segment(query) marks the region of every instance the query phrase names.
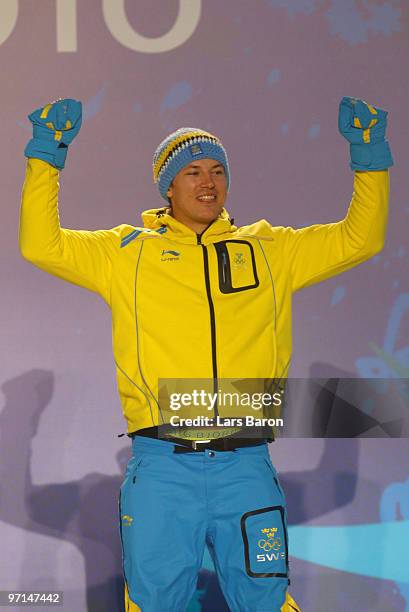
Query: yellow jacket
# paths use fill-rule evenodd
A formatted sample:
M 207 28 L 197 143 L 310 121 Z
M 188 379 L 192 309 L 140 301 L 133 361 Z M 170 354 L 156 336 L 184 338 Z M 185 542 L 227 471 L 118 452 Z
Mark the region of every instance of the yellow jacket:
M 29 159 L 23 192 L 20 225 L 20 246 L 23 257 L 47 272 L 100 294 L 112 310 L 113 344 L 119 393 L 129 433 L 158 424 L 157 398 L 159 378 L 250 378 L 269 379 L 286 377 L 291 358 L 291 301 L 293 292 L 346 270 L 370 258 L 382 249 L 386 229 L 389 186 L 388 171 L 355 172 L 353 197 L 345 218 L 337 223 L 312 226 L 296 230 L 290 227 L 274 227 L 264 220 L 239 228 L 233 225 L 226 211 L 202 234 L 200 244 L 196 234 L 161 209 L 147 211 L 142 215 L 144 228 L 121 225 L 110 230 L 78 231 L 60 228 L 58 212 L 58 171 L 41 160 Z

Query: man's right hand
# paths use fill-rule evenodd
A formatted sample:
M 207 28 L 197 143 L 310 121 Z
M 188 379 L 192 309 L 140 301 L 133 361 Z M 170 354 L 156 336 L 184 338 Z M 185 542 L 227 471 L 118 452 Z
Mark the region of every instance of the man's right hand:
M 64 169 L 68 146 L 79 132 L 82 121 L 82 106 L 81 102 L 71 99 L 60 99 L 36 110 L 28 116 L 33 125 L 33 137 L 28 143 L 23 154 L 27 157 L 40 159 L 47 162 L 58 169 Z

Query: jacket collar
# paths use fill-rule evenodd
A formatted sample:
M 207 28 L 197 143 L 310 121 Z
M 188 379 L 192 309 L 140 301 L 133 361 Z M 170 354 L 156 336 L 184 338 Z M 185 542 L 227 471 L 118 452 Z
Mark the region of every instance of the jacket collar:
M 142 219 L 144 227 L 157 231 L 161 227 L 166 226 L 168 230 L 166 236 L 171 239 L 175 240 L 188 244 L 198 244 L 198 235 L 192 230 L 174 218 L 170 213 L 170 208 L 163 208 L 147 210 L 142 213 Z M 201 243 L 206 245 L 219 240 L 221 235 L 226 235 L 226 238 L 237 229 L 233 224 L 233 220 L 229 216 L 228 212 L 223 208 L 218 218 L 210 224 L 206 230 L 201 234 Z

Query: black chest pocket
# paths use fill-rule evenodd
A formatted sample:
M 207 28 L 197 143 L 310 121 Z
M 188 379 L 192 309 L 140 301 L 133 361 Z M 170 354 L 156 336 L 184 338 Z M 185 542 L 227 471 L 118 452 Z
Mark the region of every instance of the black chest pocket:
M 256 288 L 259 284 L 259 280 L 257 274 L 254 250 L 252 244 L 246 241 L 240 240 L 229 240 L 220 242 L 214 244 L 217 253 L 219 284 L 220 291 L 225 294 Z

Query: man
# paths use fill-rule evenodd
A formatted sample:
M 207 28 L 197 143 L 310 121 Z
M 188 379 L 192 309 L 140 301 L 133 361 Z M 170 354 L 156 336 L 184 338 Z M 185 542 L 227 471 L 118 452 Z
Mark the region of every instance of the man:
M 289 582 L 285 498 L 269 456 L 265 435 L 249 439 L 238 425 L 216 440 L 212 425 L 204 441 L 201 428 L 189 435 L 157 438 L 162 424 L 168 425 L 160 398 L 159 379 L 209 379 L 217 393 L 219 380 L 273 380 L 287 377 L 291 352 L 291 296 L 294 291 L 344 271 L 378 253 L 383 246 L 388 205 L 388 170 L 393 163 L 385 134 L 387 113 L 354 98 L 344 98 L 340 104 L 339 130 L 351 142 L 351 168 L 355 170 L 354 193 L 346 218 L 337 223 L 297 229 L 272 226 L 265 220 L 237 229 L 224 207 L 231 178 L 225 149 L 217 137 L 200 129 L 183 128 L 168 136 L 157 148 L 153 163 L 154 179 L 167 205 L 143 213 L 144 228 L 122 225 L 110 230 L 89 232 L 60 229 L 58 214 L 58 170 L 63 168 L 68 147 L 81 125 L 81 104 L 73 100 L 60 100 L 29 115 L 35 129 L 24 153 L 29 158 L 21 211 L 20 242 L 22 256 L 50 273 L 99 293 L 112 309 L 114 351 L 119 392 L 134 451 L 121 489 L 120 509 L 127 610 L 149 612 L 185 610 L 194 590 L 206 543 L 210 550 L 224 595 L 232 610 L 279 612 L 299 609 L 286 590 Z

